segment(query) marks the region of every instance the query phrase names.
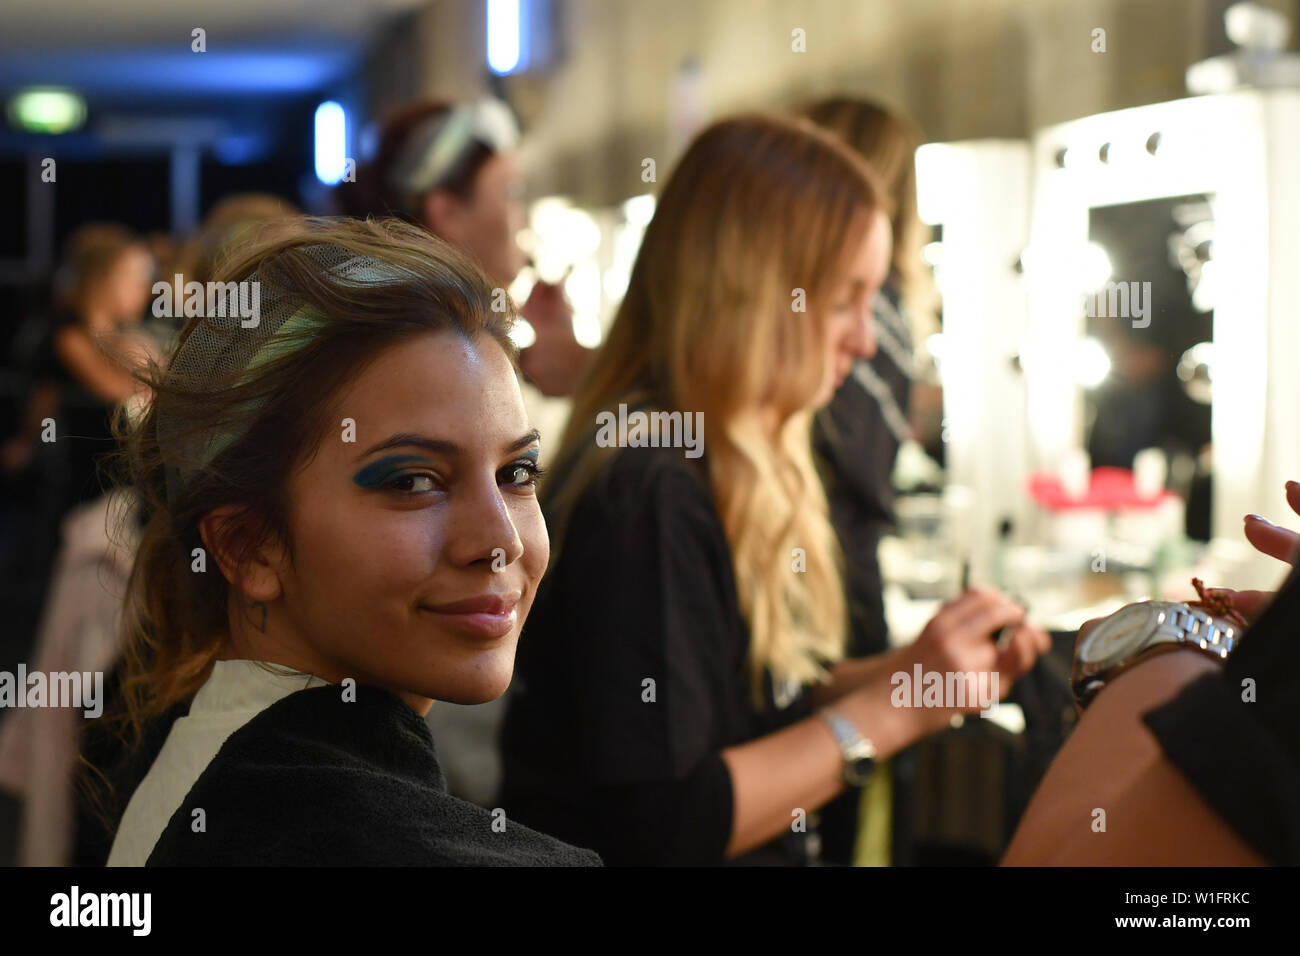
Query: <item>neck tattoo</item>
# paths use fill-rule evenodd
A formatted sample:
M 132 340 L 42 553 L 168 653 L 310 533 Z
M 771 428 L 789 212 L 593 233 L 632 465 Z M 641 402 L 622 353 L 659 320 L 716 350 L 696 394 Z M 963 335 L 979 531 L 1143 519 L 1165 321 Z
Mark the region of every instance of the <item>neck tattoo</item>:
M 250 609 L 255 612 L 260 609 L 260 620 L 255 620 L 255 625 L 261 633 L 266 634 L 267 608 L 265 602 L 255 601 L 250 604 Z

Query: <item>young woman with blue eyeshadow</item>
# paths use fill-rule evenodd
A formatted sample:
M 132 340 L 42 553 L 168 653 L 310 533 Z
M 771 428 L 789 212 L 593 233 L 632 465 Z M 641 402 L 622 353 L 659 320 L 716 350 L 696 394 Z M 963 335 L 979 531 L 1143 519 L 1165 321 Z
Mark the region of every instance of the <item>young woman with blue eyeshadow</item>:
M 436 700 L 472 705 L 500 697 L 512 678 L 516 642 L 548 560 L 549 542 L 536 497 L 538 437 L 523 411 L 509 334 L 511 314 L 492 310 L 492 286 L 466 258 L 419 228 L 393 222 L 308 222 L 239 254 L 221 270 L 221 281 L 261 283 L 262 314 L 254 329 L 219 318 L 192 319 L 166 373 L 154 383 L 155 401 L 128 441 L 132 478 L 148 514 L 127 604 L 128 662 L 120 729 L 129 740 L 156 716 L 190 700 L 125 809 L 109 865 L 277 865 L 598 864 L 600 859 L 450 795 L 424 718 Z

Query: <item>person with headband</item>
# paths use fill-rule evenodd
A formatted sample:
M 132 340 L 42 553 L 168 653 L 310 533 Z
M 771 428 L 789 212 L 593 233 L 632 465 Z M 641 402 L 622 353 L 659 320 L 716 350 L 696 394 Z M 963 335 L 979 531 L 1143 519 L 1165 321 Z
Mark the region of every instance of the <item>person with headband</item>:
M 342 213 L 358 217 L 396 216 L 421 226 L 470 255 L 498 288 L 508 289 L 527 260 L 515 239 L 524 222 L 521 178 L 515 154 L 521 133 L 509 108 L 499 100 L 488 98 L 454 105 L 438 101 L 419 101 L 399 109 L 382 125 L 376 157 L 358 170 L 356 182 L 340 184 L 335 193 Z M 519 312 L 536 330 L 536 343 L 521 351 L 520 366 L 528 380 L 547 396 L 568 395 L 591 355 L 573 336 L 572 312 L 559 285 L 538 281 Z
M 509 332 L 513 313 L 493 310 L 492 285 L 466 257 L 427 233 L 401 222 L 304 221 L 250 246 L 218 269 L 213 281 L 258 286 L 258 321 L 228 312 L 191 319 L 165 373 L 155 373 L 154 399 L 127 439 L 131 482 L 146 519 L 130 579 L 126 609 L 127 665 L 115 727 L 129 739 L 179 702 L 191 699 L 126 808 L 109 856 L 109 865 L 274 865 L 599 864 L 599 858 L 451 796 L 424 718 L 435 699 L 471 704 L 497 698 L 511 681 L 516 641 L 547 563 L 549 543 L 535 494 L 539 442 L 522 409 Z

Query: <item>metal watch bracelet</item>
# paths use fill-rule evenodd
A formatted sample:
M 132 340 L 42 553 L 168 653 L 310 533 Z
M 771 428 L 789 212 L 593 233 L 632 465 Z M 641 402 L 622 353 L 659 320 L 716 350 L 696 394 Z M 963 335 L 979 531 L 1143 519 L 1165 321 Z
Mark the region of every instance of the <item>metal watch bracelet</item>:
M 826 723 L 839 746 L 844 760 L 844 778 L 847 784 L 856 787 L 864 785 L 876 767 L 877 749 L 870 739 L 861 734 L 854 723 L 833 707 L 825 706 L 819 710 L 817 716 Z

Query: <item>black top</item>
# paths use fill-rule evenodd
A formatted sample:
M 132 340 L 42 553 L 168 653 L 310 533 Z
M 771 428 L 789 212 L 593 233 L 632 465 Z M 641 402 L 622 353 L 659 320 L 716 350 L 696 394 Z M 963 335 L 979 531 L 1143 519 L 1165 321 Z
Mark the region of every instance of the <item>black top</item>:
M 1279 865 L 1300 865 L 1300 632 L 1300 571 L 1295 571 L 1231 656 L 1222 673 L 1209 674 L 1189 684 L 1175 699 L 1145 715 L 1144 720 L 1156 736 L 1168 759 L 1183 773 L 1217 814 L 1264 857 Z
M 56 383 L 60 390 L 59 407 L 56 419 L 55 447 L 61 451 L 68 482 L 67 491 L 69 505 L 92 500 L 104 493 L 107 483 L 100 471 L 100 460 L 117 449 L 111 426 L 113 406 L 98 397 L 81 383 L 58 355 L 55 343 L 63 329 L 80 326 L 77 317 L 69 313 L 59 313 L 51 322 L 48 335 L 38 351 L 34 376 L 35 380 Z
M 599 852 L 608 864 L 720 865 L 732 830 L 732 783 L 721 750 L 773 732 L 809 715 L 808 695 L 798 687 L 784 709 L 775 707 L 770 680 L 765 683 L 766 707 L 752 705 L 748 629 L 740 610 L 729 546 L 708 486 L 702 459 L 686 459 L 681 448 L 624 448 L 576 504 L 562 546 L 545 579 L 523 633 L 503 731 L 503 806 L 528 824 Z M 807 862 L 806 833 L 791 833 L 734 862 L 792 864 Z
M 337 684 L 294 692 L 258 714 L 226 741 L 171 819 L 146 863 L 151 866 L 268 865 L 272 866 L 511 865 L 600 865 L 599 858 L 448 794 L 432 738 L 424 720 L 399 698 L 381 689 L 358 686 L 354 703 L 345 701 Z M 192 832 L 193 809 L 204 809 L 206 832 Z
M 899 297 L 891 281 L 883 287 L 874 304 L 873 311 L 878 348 L 871 360 L 858 359 L 851 374 L 814 421 L 814 442 L 829 503 L 831 519 L 845 558 L 845 579 L 850 625 L 848 655 L 855 658 L 883 652 L 888 646 L 878 548 L 881 536 L 894 521 L 894 495 L 892 473 L 910 411 L 912 336 L 900 310 Z

